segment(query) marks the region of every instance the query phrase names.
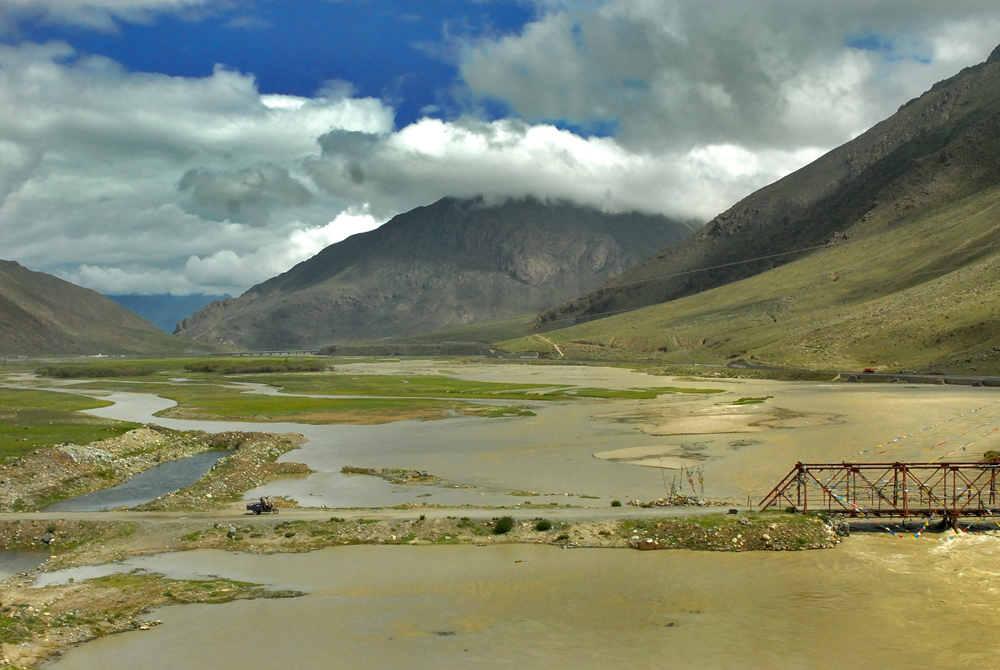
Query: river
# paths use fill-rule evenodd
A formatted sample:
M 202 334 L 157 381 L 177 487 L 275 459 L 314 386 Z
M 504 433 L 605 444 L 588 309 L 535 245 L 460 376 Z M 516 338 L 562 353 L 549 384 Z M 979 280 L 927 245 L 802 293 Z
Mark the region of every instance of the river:
M 1000 539 L 985 534 L 905 540 L 887 534 L 856 534 L 832 551 L 731 554 L 683 551 L 571 550 L 531 545 L 428 547 L 340 547 L 298 555 L 249 555 L 204 550 L 132 560 L 113 569 L 147 569 L 177 576 L 211 574 L 306 591 L 304 598 L 162 608 L 154 615 L 165 623 L 148 631 L 105 637 L 72 650 L 52 666 L 58 670 L 103 667 L 220 669 L 315 667 L 423 668 L 456 667 L 509 668 L 531 667 L 727 669 L 993 667 L 1000 648 L 992 632 L 1000 621 L 995 601 L 1000 580 Z M 276 481 L 247 495 L 285 494 L 308 506 L 384 506 L 407 502 L 512 504 L 511 490 L 530 489 L 543 494 L 532 501 L 607 506 L 610 499 L 659 498 L 678 471 L 594 458 L 595 453 L 626 449 L 694 458 L 701 464 L 706 495 L 739 500 L 767 489 L 800 460 L 928 460 L 968 443 L 967 461 L 997 446 L 997 389 L 971 387 L 787 383 L 741 380 L 695 381 L 683 385 L 724 388 L 720 396 L 665 396 L 655 401 L 585 400 L 544 404 L 535 417 L 397 422 L 374 427 L 181 421 L 151 416 L 173 403 L 141 394 L 113 394 L 116 405 L 90 413 L 180 429 L 293 431 L 310 440 L 281 459 L 307 463 L 318 472 L 302 479 Z M 343 465 L 417 468 L 475 488 L 407 487 L 338 472 Z M 567 378 L 586 379 L 586 369 L 483 367 L 485 378 L 555 383 Z M 626 371 L 596 370 L 593 374 L 620 387 L 683 384 Z M 750 418 L 728 409 L 735 398 L 768 396 Z
M 153 630 L 106 637 L 73 650 L 52 666 L 58 670 L 127 667 L 161 670 L 188 668 L 220 670 L 323 667 L 410 668 L 470 667 L 503 668 L 529 667 L 727 669 L 994 668 L 1000 644 L 991 632 L 1000 622 L 995 600 L 1000 570 L 1000 538 L 969 535 L 950 542 L 901 540 L 886 536 L 855 536 L 835 550 L 786 553 L 722 554 L 684 551 L 566 550 L 545 546 L 341 547 L 297 555 L 245 555 L 205 550 L 134 560 L 120 569 L 141 567 L 179 577 L 213 574 L 307 591 L 305 597 L 163 608 L 152 615 L 165 621 Z

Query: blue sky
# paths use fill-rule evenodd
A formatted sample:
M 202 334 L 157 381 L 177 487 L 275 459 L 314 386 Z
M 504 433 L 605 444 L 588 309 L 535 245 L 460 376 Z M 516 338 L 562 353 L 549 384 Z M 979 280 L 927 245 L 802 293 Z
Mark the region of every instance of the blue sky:
M 133 72 L 153 72 L 193 78 L 210 76 L 216 65 L 255 75 L 260 92 L 311 97 L 330 80 L 349 82 L 358 96 L 380 98 L 394 104 L 398 126 L 405 126 L 426 115 L 453 118 L 466 110 L 449 93 L 459 74 L 455 40 L 473 40 L 518 32 L 536 14 L 534 5 L 527 2 L 475 2 L 471 0 L 369 0 L 362 2 L 329 2 L 313 0 L 256 0 L 218 6 L 187 14 L 165 13 L 141 23 L 119 21 L 113 30 L 95 30 L 87 26 L 53 22 L 35 14 L 22 21 L 17 32 L 3 40 L 9 44 L 58 40 L 68 43 L 81 53 L 106 56 Z
M 106 293 L 240 293 L 344 238 L 444 196 L 567 200 L 611 211 L 637 210 L 705 222 L 745 196 L 856 136 L 940 80 L 985 59 L 1000 40 L 1000 4 L 993 0 L 840 0 L 836 3 L 766 0 L 0 0 L 0 256 Z

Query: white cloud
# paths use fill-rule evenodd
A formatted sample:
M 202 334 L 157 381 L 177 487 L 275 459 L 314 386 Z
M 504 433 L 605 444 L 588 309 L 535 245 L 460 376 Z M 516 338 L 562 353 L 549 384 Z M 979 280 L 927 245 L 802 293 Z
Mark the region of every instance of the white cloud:
M 200 79 L 127 72 L 109 59 L 81 56 L 62 43 L 0 46 L 0 236 L 3 256 L 105 292 L 240 293 L 351 234 L 367 230 L 396 214 L 445 196 L 535 197 L 570 200 L 614 211 L 634 209 L 706 220 L 753 191 L 856 135 L 935 82 L 985 58 L 1000 35 L 1000 5 L 973 0 L 804 3 L 793 0 L 740 1 L 618 0 L 579 2 L 540 0 L 540 18 L 515 35 L 458 45 L 467 100 L 506 100 L 522 118 L 485 121 L 473 114 L 449 121 L 428 118 L 396 130 L 393 110 L 380 100 L 356 97 L 349 82 L 329 81 L 314 98 L 260 94 L 252 76 L 220 68 Z M 113 19 L 127 11 L 172 11 L 198 3 L 122 1 L 90 4 Z M 582 124 L 617 122 L 617 137 L 585 137 L 557 127 L 546 118 Z M 45 11 L 68 12 L 79 3 L 48 1 Z
M 206 255 L 190 255 L 180 269 L 157 269 L 129 263 L 126 269 L 119 267 L 83 264 L 74 270 L 57 272 L 62 278 L 106 294 L 127 293 L 172 293 L 178 295 L 197 293 L 229 294 L 238 295 L 248 287 L 266 280 L 313 256 L 326 247 L 347 237 L 374 229 L 385 222 L 376 219 L 362 208 L 350 208 L 325 225 L 295 227 L 285 236 L 241 252 L 223 248 Z M 233 236 L 240 234 L 230 230 Z
M 117 290 L 128 277 L 136 279 L 136 290 L 150 290 L 159 282 L 162 291 L 187 292 L 200 290 L 197 275 L 186 275 L 188 257 L 211 258 L 225 249 L 242 258 L 328 224 L 336 214 L 356 203 L 332 198 L 314 188 L 302 166 L 321 154 L 316 138 L 336 128 L 349 132 L 384 133 L 392 130 L 393 112 L 378 100 L 337 96 L 310 99 L 258 94 L 253 77 L 222 69 L 201 80 L 126 72 L 107 58 L 80 57 L 64 44 L 0 46 L 0 236 L 4 241 L 3 255 L 38 269 L 54 271 L 100 290 Z M 249 286 L 244 272 L 224 283 L 228 292 L 239 292 Z M 301 253 L 283 257 L 302 261 Z M 252 282 L 268 278 L 257 272 Z M 274 267 L 256 260 L 257 268 Z
M 151 21 L 156 15 L 164 13 L 187 14 L 206 10 L 213 4 L 217 4 L 217 0 L 0 0 L 0 21 L 12 28 L 21 19 L 28 17 L 40 19 L 44 22 L 80 25 L 92 29 L 111 32 L 116 29 L 118 21 L 141 23 Z
M 707 144 L 734 143 L 753 148 L 798 148 L 807 145 L 833 147 L 890 114 L 900 104 L 963 67 L 985 59 L 1000 36 L 1000 5 L 993 0 L 958 0 L 946 4 L 930 0 L 841 0 L 835 3 L 794 0 L 607 0 L 603 2 L 538 1 L 542 17 L 517 34 L 465 43 L 460 67 L 472 100 L 500 100 L 510 104 L 525 121 L 561 120 L 585 126 L 596 121 L 619 123 L 618 140 L 633 150 L 677 150 Z
M 371 202 L 374 210 L 385 216 L 447 196 L 468 197 L 479 195 L 500 197 L 530 194 L 546 199 L 566 199 L 612 211 L 636 209 L 694 218 L 706 218 L 754 188 L 820 155 L 817 149 L 775 150 L 754 152 L 732 145 L 709 145 L 686 150 L 651 153 L 633 153 L 611 138 L 585 138 L 549 125 L 530 125 L 514 120 L 484 122 L 468 117 L 451 123 L 426 118 L 393 134 L 370 135 L 334 133 L 320 140 L 324 147 L 323 159 L 309 164 L 313 181 L 337 197 Z

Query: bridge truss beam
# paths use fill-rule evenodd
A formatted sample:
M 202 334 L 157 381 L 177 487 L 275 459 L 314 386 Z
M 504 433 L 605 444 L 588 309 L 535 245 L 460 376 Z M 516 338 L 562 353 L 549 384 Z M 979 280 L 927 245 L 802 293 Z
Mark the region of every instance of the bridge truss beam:
M 959 517 L 984 517 L 999 514 L 997 495 L 997 479 L 1000 463 L 962 462 L 940 463 L 799 463 L 761 500 L 760 509 L 790 506 L 801 512 L 818 511 L 855 517 L 898 518 L 941 516 L 956 524 Z

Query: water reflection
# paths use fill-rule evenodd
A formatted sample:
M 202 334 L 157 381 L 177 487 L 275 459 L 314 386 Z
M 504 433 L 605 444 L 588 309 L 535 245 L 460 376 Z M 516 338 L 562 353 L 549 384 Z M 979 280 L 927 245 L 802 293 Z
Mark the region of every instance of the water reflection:
M 0 580 L 6 579 L 20 572 L 28 571 L 42 564 L 47 560 L 49 556 L 48 552 L 29 551 L 16 551 L 0 550 Z
M 191 485 L 199 479 L 221 458 L 233 452 L 227 451 L 209 451 L 161 464 L 137 474 L 130 480 L 114 487 L 97 491 L 55 503 L 43 509 L 44 512 L 106 511 L 120 506 L 131 507 L 142 504 Z

